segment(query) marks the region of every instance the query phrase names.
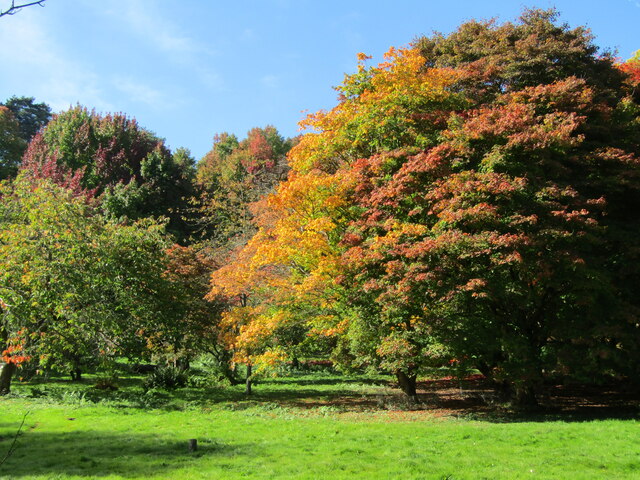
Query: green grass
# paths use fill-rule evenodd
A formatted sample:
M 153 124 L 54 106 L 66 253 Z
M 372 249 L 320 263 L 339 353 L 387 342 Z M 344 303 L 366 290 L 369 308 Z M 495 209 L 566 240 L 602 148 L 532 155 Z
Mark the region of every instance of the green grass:
M 256 396 L 248 402 L 239 388 L 183 389 L 173 393 L 153 391 L 144 396 L 136 378 L 127 379 L 119 392 L 96 392 L 89 381 L 82 385 L 59 381 L 38 385 L 18 385 L 13 395 L 0 400 L 0 456 L 7 450 L 25 411 L 30 411 L 15 452 L 0 469 L 1 479 L 231 479 L 240 478 L 263 479 L 515 479 L 522 478 L 549 479 L 640 478 L 640 426 L 638 420 L 604 419 L 599 420 L 513 417 L 483 420 L 436 416 L 427 410 L 410 412 L 375 407 L 391 392 L 380 377 L 341 377 L 316 375 L 261 382 L 255 389 Z M 198 438 L 199 451 L 188 453 L 187 443 L 189 438 Z

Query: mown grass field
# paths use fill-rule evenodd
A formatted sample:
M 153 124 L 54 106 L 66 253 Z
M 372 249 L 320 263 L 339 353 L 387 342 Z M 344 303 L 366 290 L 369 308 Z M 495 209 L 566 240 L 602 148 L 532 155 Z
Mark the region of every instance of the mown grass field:
M 172 393 L 153 390 L 144 395 L 138 378 L 122 379 L 120 390 L 113 392 L 96 391 L 90 378 L 81 384 L 60 380 L 38 385 L 17 384 L 12 394 L 0 400 L 0 460 L 7 451 L 25 412 L 29 412 L 14 454 L 0 467 L 1 479 L 232 479 L 236 478 L 271 479 L 549 479 L 640 478 L 640 424 L 633 412 L 617 418 L 611 414 L 595 418 L 563 414 L 526 416 L 505 413 L 478 416 L 459 410 L 405 409 L 382 377 L 342 377 L 316 374 L 260 382 L 251 401 L 245 398 L 241 387 L 185 388 Z M 188 439 L 198 439 L 198 451 L 188 452 Z

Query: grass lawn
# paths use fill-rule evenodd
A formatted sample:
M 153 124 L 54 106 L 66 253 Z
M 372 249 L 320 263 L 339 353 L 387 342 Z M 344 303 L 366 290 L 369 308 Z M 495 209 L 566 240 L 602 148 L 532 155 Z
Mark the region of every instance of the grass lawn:
M 264 381 L 255 387 L 255 398 L 246 401 L 241 388 L 181 389 L 174 393 L 158 391 L 143 394 L 137 378 L 125 379 L 120 390 L 113 392 L 95 391 L 90 380 L 80 385 L 60 380 L 38 385 L 17 384 L 13 394 L 0 400 L 0 461 L 8 449 L 25 412 L 30 411 L 14 454 L 0 468 L 0 479 L 229 479 L 240 478 L 263 479 L 499 479 L 536 478 L 602 479 L 640 478 L 640 424 L 637 419 L 589 418 L 557 415 L 544 417 L 451 415 L 428 409 L 408 411 L 389 401 L 392 392 L 381 377 L 340 377 L 316 375 Z M 198 439 L 198 451 L 188 452 L 188 439 Z

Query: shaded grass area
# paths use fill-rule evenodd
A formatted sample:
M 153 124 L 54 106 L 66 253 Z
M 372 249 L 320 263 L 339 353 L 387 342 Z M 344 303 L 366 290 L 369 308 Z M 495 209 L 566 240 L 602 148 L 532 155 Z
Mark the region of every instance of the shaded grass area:
M 94 388 L 96 377 L 88 374 L 79 382 L 57 377 L 44 382 L 37 380 L 32 383 L 17 383 L 12 390 L 12 396 L 42 403 L 87 404 L 102 404 L 120 408 L 161 409 L 169 411 L 204 407 L 243 409 L 250 405 L 275 403 L 284 408 L 296 408 L 337 407 L 342 404 L 342 409 L 360 411 L 366 408 L 376 408 L 376 399 L 390 397 L 391 392 L 396 393 L 390 384 L 389 377 L 378 375 L 343 376 L 325 373 L 291 375 L 287 377 L 266 379 L 255 382 L 252 396 L 246 397 L 243 385 L 227 386 L 216 384 L 195 388 L 182 388 L 171 392 L 161 389 L 144 390 L 142 377 L 128 376 L 117 380 L 118 390 L 112 391 Z
M 172 392 L 142 392 L 139 378 L 126 378 L 117 392 L 95 391 L 90 378 L 81 384 L 58 380 L 38 385 L 19 385 L 14 395 L 0 400 L 0 455 L 6 451 L 26 410 L 30 411 L 15 454 L 0 468 L 0 478 L 23 479 L 155 479 L 244 478 L 267 479 L 287 478 L 300 479 L 388 479 L 573 478 L 640 478 L 640 424 L 635 418 L 594 420 L 560 412 L 530 416 L 494 412 L 480 417 L 477 411 L 452 409 L 443 417 L 444 408 L 426 408 L 438 393 L 445 402 L 461 384 L 443 381 L 422 385 L 422 396 L 427 405 L 411 410 L 399 405 L 384 377 L 314 375 L 264 381 L 258 385 L 255 396 L 247 401 L 241 387 L 196 389 L 188 388 Z M 199 451 L 189 453 L 187 443 L 190 438 L 198 438 Z M 145 406 L 136 396 L 154 396 L 155 406 Z M 466 384 L 468 396 L 480 395 Z

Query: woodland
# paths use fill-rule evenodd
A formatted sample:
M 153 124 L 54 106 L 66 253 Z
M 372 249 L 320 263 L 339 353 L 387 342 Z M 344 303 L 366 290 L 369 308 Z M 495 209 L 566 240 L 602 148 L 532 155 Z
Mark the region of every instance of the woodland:
M 216 133 L 211 151 L 197 161 L 185 147 L 171 151 L 162 139 L 125 114 L 101 113 L 80 105 L 58 113 L 31 97 L 10 97 L 0 107 L 0 393 L 10 400 L 14 388 L 64 376 L 108 394 L 122 388 L 124 371 L 142 375 L 146 390 L 192 386 L 193 365 L 204 365 L 198 385 L 225 389 L 242 383 L 243 399 L 304 368 L 328 368 L 334 376 L 373 375 L 402 392 L 409 406 L 423 403 L 420 384 L 435 375 L 461 381 L 477 379 L 508 406 L 536 408 L 551 385 L 638 385 L 640 363 L 640 55 L 624 61 L 598 48 L 588 30 L 560 23 L 555 11 L 527 10 L 515 22 L 469 21 L 449 34 L 419 38 L 406 48 L 391 48 L 378 66 L 360 53 L 356 73 L 345 75 L 335 107 L 306 116 L 299 137 L 285 139 L 274 126 L 252 128 L 243 139 L 231 133 Z

